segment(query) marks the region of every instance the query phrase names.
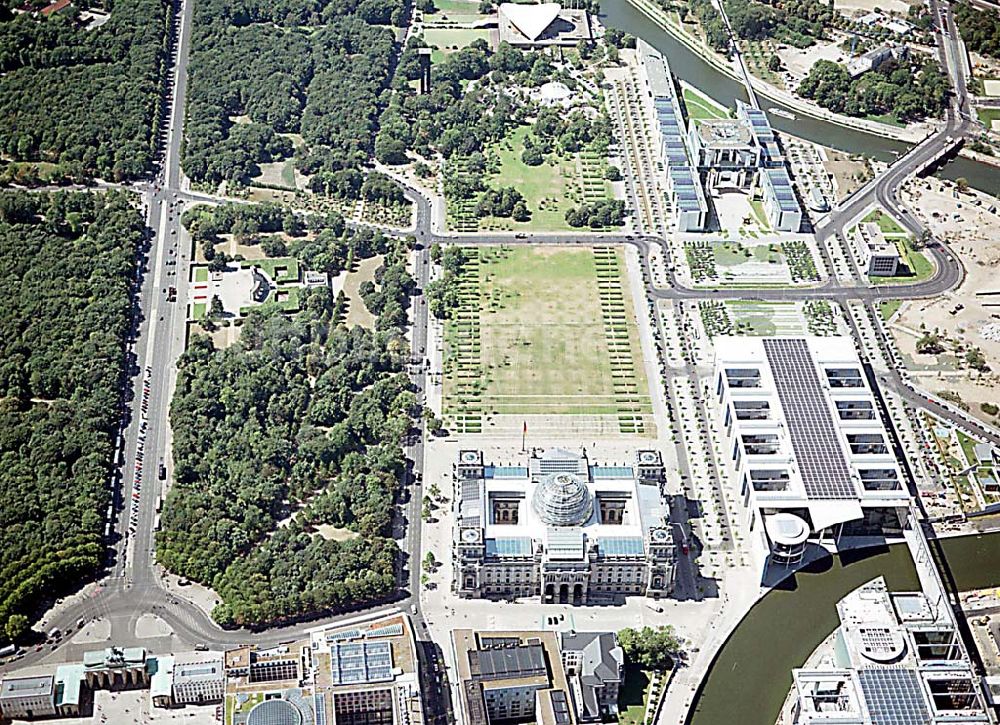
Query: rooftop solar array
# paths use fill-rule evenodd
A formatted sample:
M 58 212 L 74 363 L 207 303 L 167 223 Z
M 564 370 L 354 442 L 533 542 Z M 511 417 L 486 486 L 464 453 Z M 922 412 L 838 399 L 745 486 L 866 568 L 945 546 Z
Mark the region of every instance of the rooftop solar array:
M 922 693 L 919 676 L 914 670 L 885 668 L 866 668 L 858 671 L 857 676 L 868 710 L 875 725 L 927 725 L 933 721 Z
M 571 721 L 568 704 L 565 691 L 559 690 L 554 690 L 550 696 L 554 715 L 554 719 L 557 725 L 568 725 Z
M 764 338 L 763 344 L 773 375 L 777 392 L 788 426 L 789 435 L 807 498 L 812 499 L 854 499 L 856 494 L 831 415 L 823 395 L 819 377 L 806 342 L 802 339 Z
M 333 684 L 341 685 L 389 681 L 393 680 L 391 645 L 387 642 L 355 642 L 351 643 L 336 643 L 331 649 L 331 672 Z
M 644 542 L 642 537 L 597 537 L 598 553 L 605 556 L 642 556 L 645 552 Z
M 532 541 L 530 537 L 499 537 L 486 540 L 486 556 L 509 557 L 515 556 L 517 557 L 530 556 L 532 553 Z
M 365 633 L 365 638 L 370 638 L 396 636 L 402 635 L 403 630 L 402 623 L 395 623 L 372 629 L 367 630 Z
M 463 525 L 476 527 L 482 525 L 482 505 L 483 483 L 479 480 L 462 480 L 460 484 L 460 507 L 459 516 Z
M 355 639 L 359 638 L 361 634 L 360 630 L 356 629 L 351 629 L 349 630 L 345 630 L 332 633 L 327 636 L 327 640 L 331 642 Z
M 572 457 L 574 458 L 542 458 L 538 460 L 538 469 L 540 474 L 544 475 L 552 473 L 576 473 L 580 472 L 580 458 Z
M 769 121 L 764 111 L 750 106 L 743 105 L 742 107 L 744 114 L 751 125 L 751 129 L 758 140 L 763 143 L 774 139 L 774 134 Z
M 763 170 L 767 177 L 770 183 L 770 188 L 776 202 L 782 212 L 800 212 L 800 207 L 794 194 L 789 176 L 785 168 L 770 168 Z
M 473 679 L 479 681 L 487 681 L 515 679 L 548 675 L 542 644 L 520 645 L 511 647 L 469 651 L 470 669 Z
M 268 660 L 251 663 L 249 669 L 249 683 L 256 683 L 298 680 L 298 658 L 295 659 Z

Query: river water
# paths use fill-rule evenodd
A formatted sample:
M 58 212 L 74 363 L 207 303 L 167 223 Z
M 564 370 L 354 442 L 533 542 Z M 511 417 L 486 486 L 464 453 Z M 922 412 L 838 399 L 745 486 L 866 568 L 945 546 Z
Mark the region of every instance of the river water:
M 791 670 L 803 665 L 807 657 L 838 626 L 835 603 L 853 589 L 880 575 L 884 576 L 890 588 L 896 590 L 911 590 L 919 586 L 907 546 L 900 544 L 827 559 L 796 575 L 783 587 L 769 592 L 748 613 L 720 651 L 695 699 L 689 725 L 773 725 L 792 684 Z M 958 590 L 1000 586 L 1000 533 L 944 539 L 941 546 Z
M 601 20 L 606 26 L 620 29 L 645 40 L 666 56 L 674 74 L 724 104 L 732 106 L 735 98 L 748 100 L 743 84 L 722 73 L 686 46 L 661 29 L 627 0 L 601 0 Z M 795 122 L 772 114 L 769 119 L 775 128 L 815 142 L 851 153 L 864 155 L 883 161 L 889 161 L 906 148 L 906 144 L 799 114 Z M 1000 197 L 1000 168 L 963 158 L 957 158 L 943 169 L 939 174 L 947 178 L 965 177 L 973 187 Z M 780 103 L 761 96 L 761 105 L 766 108 L 775 107 L 788 109 Z

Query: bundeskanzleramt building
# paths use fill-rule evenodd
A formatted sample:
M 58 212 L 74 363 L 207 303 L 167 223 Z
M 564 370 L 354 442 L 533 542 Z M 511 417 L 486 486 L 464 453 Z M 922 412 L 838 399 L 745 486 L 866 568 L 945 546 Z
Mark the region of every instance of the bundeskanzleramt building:
M 460 597 L 498 599 L 540 596 L 542 601 L 581 604 L 615 600 L 628 595 L 666 596 L 672 587 L 675 551 L 666 503 L 662 500 L 660 485 L 665 475 L 658 451 L 638 451 L 634 465 L 611 466 L 591 464 L 585 454 L 556 449 L 532 453 L 526 466 L 485 465 L 481 451 L 462 450 L 454 470 L 454 588 Z
M 800 563 L 810 543 L 833 551 L 854 536 L 896 539 L 903 534 L 910 498 L 893 450 L 893 443 L 882 421 L 877 402 L 851 340 L 841 337 L 768 338 L 720 337 L 715 340 L 714 390 L 724 449 L 724 463 L 740 489 L 745 527 L 752 549 L 761 564 L 784 566 Z

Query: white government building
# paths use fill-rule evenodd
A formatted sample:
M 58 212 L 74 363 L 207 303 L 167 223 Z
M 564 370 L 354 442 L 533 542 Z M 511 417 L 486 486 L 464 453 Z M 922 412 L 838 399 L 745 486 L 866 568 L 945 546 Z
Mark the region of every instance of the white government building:
M 664 476 L 662 460 L 658 451 L 638 451 L 634 465 L 595 465 L 582 453 L 555 449 L 531 453 L 527 466 L 486 466 L 481 451 L 461 450 L 455 471 L 453 560 L 455 567 L 454 588 L 460 597 L 498 599 L 540 596 L 543 602 L 580 604 L 620 600 L 622 596 L 643 595 L 658 598 L 668 595 L 672 587 L 675 553 L 667 503 L 661 498 L 660 486 Z
M 834 551 L 858 537 L 893 540 L 901 537 L 911 499 L 893 449 L 893 442 L 880 417 L 878 404 L 850 339 L 842 337 L 763 338 L 723 336 L 715 339 L 714 393 L 723 445 L 723 464 L 739 488 L 743 509 L 743 522 L 755 559 L 765 571 L 767 566 L 785 567 L 801 562 L 810 544 Z
M 779 720 L 780 725 L 943 725 L 947 723 L 982 724 L 991 723 L 981 694 L 979 677 L 975 674 L 952 615 L 950 605 L 944 594 L 932 586 L 929 591 L 890 592 L 881 576 L 848 594 L 836 604 L 840 623 L 826 654 L 813 658 L 807 667 L 794 670 L 790 705 Z
M 653 122 L 660 140 L 659 152 L 664 166 L 666 190 L 676 217 L 678 232 L 706 231 L 709 223 L 709 194 L 712 190 L 729 188 L 748 193 L 760 193 L 764 209 L 773 230 L 799 233 L 802 221 L 802 210 L 794 192 L 781 149 L 765 112 L 737 100 L 736 118 L 718 119 L 688 119 L 687 131 L 673 78 L 666 58 L 646 42 L 637 40 L 642 88 L 651 98 L 656 117 Z

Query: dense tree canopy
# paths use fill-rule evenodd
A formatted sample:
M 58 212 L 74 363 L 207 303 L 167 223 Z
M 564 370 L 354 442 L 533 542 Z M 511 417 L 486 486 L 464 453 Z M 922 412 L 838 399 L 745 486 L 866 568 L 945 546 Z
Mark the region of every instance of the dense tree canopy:
M 969 50 L 1000 59 L 1000 15 L 994 11 L 975 8 L 964 2 L 951 5 L 963 40 Z
M 647 670 L 664 671 L 672 668 L 676 656 L 681 652 L 682 642 L 676 635 L 671 625 L 654 628 L 646 626 L 639 630 L 629 627 L 618 632 L 618 638 L 627 661 Z
M 828 60 L 818 60 L 798 88 L 799 94 L 816 102 L 834 112 L 855 116 L 891 114 L 900 122 L 906 122 L 940 114 L 946 106 L 949 92 L 949 83 L 934 61 L 916 62 L 912 65 L 906 61 L 886 60 L 879 67 L 852 80 L 844 66 Z
M 132 179 L 151 170 L 159 105 L 165 74 L 170 5 L 160 0 L 116 0 L 107 24 L 87 31 L 74 24 L 73 10 L 46 17 L 21 14 L 0 22 L 0 149 L 6 158 L 18 161 L 43 161 L 59 164 L 51 176 L 78 179 L 95 176 L 111 180 Z M 6 170 L 5 179 L 31 183 L 35 179 L 29 169 Z
M 31 194 L 0 191 L 0 477 L 0 639 L 23 626 L 6 624 L 17 614 L 34 614 L 34 606 L 67 590 L 99 567 L 122 380 L 134 255 L 142 236 L 143 221 L 124 193 L 93 194 L 83 193 Z
M 217 351 L 207 338 L 196 338 L 180 361 L 177 388 L 171 407 L 176 482 L 165 504 L 157 556 L 169 569 L 214 587 L 223 601 L 212 615 L 222 624 L 260 624 L 387 597 L 395 592 L 395 543 L 390 539 L 393 505 L 404 466 L 401 443 L 417 406 L 402 364 L 407 347 L 401 331 L 413 282 L 405 270 L 405 243 L 343 228 L 342 220 L 290 244 L 290 251 L 309 267 L 323 267 L 315 262 L 335 246 L 364 255 L 386 252 L 384 264 L 360 294 L 377 318 L 376 331 L 339 324 L 336 305 L 328 288 L 311 289 L 302 296 L 301 312 L 290 318 L 274 308 L 255 311 L 244 321 L 238 345 Z M 242 219 L 284 225 L 286 218 L 269 207 L 232 207 L 189 214 L 185 221 L 202 233 L 227 233 Z M 327 540 L 312 531 L 320 523 L 347 529 L 357 536 L 343 541 Z M 279 526 L 277 522 L 294 514 L 290 524 Z
M 293 143 L 286 134 L 300 134 L 306 144 L 296 153 L 298 169 L 311 176 L 312 190 L 357 199 L 362 184 L 358 166 L 371 156 L 379 110 L 379 95 L 389 81 L 393 37 L 389 29 L 372 24 L 401 21 L 402 0 L 329 1 L 321 0 L 249 0 L 233 3 L 228 0 L 204 0 L 196 3 L 190 71 L 184 169 L 193 180 L 217 183 L 226 180 L 244 183 L 257 172 L 258 164 L 293 156 Z

